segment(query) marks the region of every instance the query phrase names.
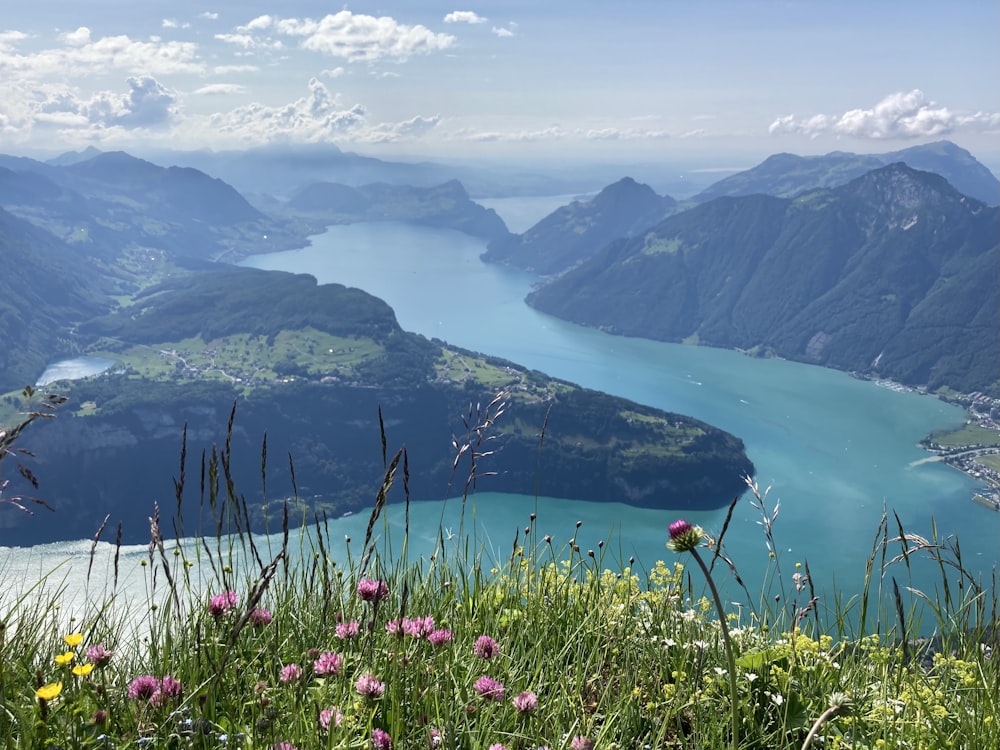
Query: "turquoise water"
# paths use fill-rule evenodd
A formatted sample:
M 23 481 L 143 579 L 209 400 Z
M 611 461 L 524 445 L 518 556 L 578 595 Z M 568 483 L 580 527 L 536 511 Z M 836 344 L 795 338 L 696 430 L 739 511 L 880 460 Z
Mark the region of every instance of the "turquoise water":
M 101 357 L 82 356 L 60 360 L 50 363 L 36 381 L 36 386 L 45 386 L 56 381 L 79 379 L 102 373 L 115 365 L 115 361 Z
M 249 259 L 246 265 L 312 274 L 320 281 L 360 287 L 388 301 L 405 329 L 505 358 L 579 384 L 706 420 L 742 437 L 757 468 L 760 488 L 770 487 L 768 509 L 781 502 L 774 529 L 779 555 L 789 577 L 794 561 L 808 561 L 815 580 L 849 593 L 858 592 L 880 514 L 894 511 L 907 531 L 930 538 L 935 523 L 939 535 L 959 534 L 965 564 L 983 572 L 997 563 L 1000 546 L 1000 516 L 970 501 L 974 481 L 943 464 L 927 461 L 917 442 L 931 430 L 961 424 L 964 412 L 929 396 L 895 391 L 830 370 L 786 361 L 752 359 L 735 352 L 616 337 L 551 318 L 527 307 L 522 299 L 536 279 L 530 275 L 480 262 L 483 243 L 460 233 L 388 223 L 332 227 L 308 248 Z M 513 532 L 538 508 L 540 531 L 568 540 L 576 520 L 583 520 L 581 546 L 595 548 L 600 539 L 614 539 L 613 549 L 648 566 L 664 556 L 663 541 L 672 513 L 636 509 L 623 505 L 483 494 L 477 500 L 478 523 L 501 549 L 508 549 Z M 752 587 L 760 585 L 768 554 L 758 512 L 744 496 L 727 537 L 728 552 Z M 440 517 L 440 503 L 431 503 L 416 517 L 428 527 L 417 532 L 432 538 Z M 716 512 L 690 515 L 692 520 L 717 531 L 725 515 Z M 932 589 L 937 579 L 918 566 L 915 586 Z M 892 573 L 908 583 L 901 565 Z
M 929 461 L 917 444 L 929 431 L 962 423 L 964 412 L 930 397 L 895 391 L 830 370 L 779 360 L 756 360 L 735 352 L 616 337 L 554 319 L 526 307 L 522 298 L 537 280 L 528 274 L 480 262 L 483 243 L 460 233 L 389 223 L 332 227 L 305 249 L 250 258 L 246 265 L 312 274 L 320 280 L 362 288 L 388 301 L 405 329 L 501 357 L 577 383 L 704 420 L 741 436 L 757 468 L 760 488 L 769 487 L 768 513 L 781 503 L 773 530 L 785 587 L 790 589 L 794 562 L 807 561 L 820 592 L 829 592 L 831 583 L 846 597 L 859 593 L 877 524 L 885 508 L 896 534 L 894 511 L 908 532 L 930 537 L 935 523 L 939 535 L 959 535 L 965 567 L 988 575 L 1000 556 L 1000 515 L 971 502 L 972 480 L 945 465 Z M 637 567 L 647 568 L 670 556 L 663 546 L 674 513 L 633 508 L 616 502 L 598 503 L 491 493 L 486 479 L 464 515 L 464 525 L 488 560 L 507 557 L 516 529 L 523 529 L 534 511 L 539 534 L 551 534 L 556 548 L 562 550 L 582 520 L 577 539 L 583 553 L 604 541 L 605 562 L 612 567 L 635 556 Z M 6 564 L 5 573 L 29 581 L 59 562 L 58 579 L 68 591 L 103 592 L 104 581 L 84 582 L 89 542 L 20 550 Z M 726 549 L 755 597 L 764 585 L 768 554 L 758 512 L 743 495 L 726 538 Z M 439 529 L 456 535 L 462 520 L 461 503 L 434 499 L 411 507 L 409 550 L 411 557 L 429 554 Z M 916 563 L 911 580 L 901 564 L 889 569 L 900 583 L 931 592 L 940 587 L 936 567 Z M 364 534 L 367 513 L 329 522 L 331 541 L 352 537 L 356 550 Z M 389 505 L 378 531 L 390 535 L 397 550 L 402 540 L 403 508 Z M 689 519 L 717 533 L 725 514 L 721 511 L 687 515 Z M 129 551 L 130 569 L 142 556 L 142 547 Z M 137 577 L 132 586 L 140 596 L 148 583 Z M 344 544 L 333 542 L 333 555 L 345 556 Z M 518 204 L 523 223 L 531 206 Z M 447 542 L 457 550 L 460 538 Z

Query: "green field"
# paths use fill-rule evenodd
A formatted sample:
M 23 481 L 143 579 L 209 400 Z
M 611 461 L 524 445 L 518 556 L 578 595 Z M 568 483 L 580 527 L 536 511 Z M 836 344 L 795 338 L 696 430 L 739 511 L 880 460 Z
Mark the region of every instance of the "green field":
M 1000 445 L 1000 430 L 984 428 L 976 424 L 967 424 L 958 429 L 933 433 L 927 439 L 946 448 L 956 448 L 977 445 Z

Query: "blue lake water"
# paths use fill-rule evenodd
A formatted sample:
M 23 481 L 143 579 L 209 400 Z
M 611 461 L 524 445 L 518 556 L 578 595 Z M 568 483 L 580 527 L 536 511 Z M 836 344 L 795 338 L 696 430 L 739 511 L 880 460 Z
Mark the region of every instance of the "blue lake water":
M 36 381 L 36 386 L 45 386 L 56 381 L 79 379 L 102 373 L 111 368 L 116 364 L 114 360 L 99 357 L 82 356 L 55 361 L 48 365 Z
M 917 443 L 931 430 L 962 424 L 964 411 L 928 396 L 891 390 L 837 371 L 775 359 L 753 359 L 735 352 L 611 336 L 549 317 L 526 306 L 522 300 L 536 279 L 528 274 L 480 262 L 483 243 L 460 233 L 388 223 L 332 227 L 308 248 L 249 259 L 246 265 L 313 274 L 321 283 L 336 282 L 362 288 L 388 301 L 405 329 L 506 358 L 576 383 L 705 420 L 742 437 L 757 468 L 760 488 L 770 487 L 768 506 L 781 505 L 773 530 L 789 576 L 793 562 L 807 560 L 815 580 L 851 594 L 858 591 L 882 509 L 899 517 L 906 531 L 930 538 L 934 524 L 939 535 L 959 534 L 965 564 L 985 572 L 997 563 L 1000 546 L 1000 516 L 970 501 L 975 483 L 962 473 L 928 459 Z M 538 508 L 541 532 L 568 539 L 576 519 L 582 519 L 581 546 L 596 548 L 597 541 L 613 537 L 622 557 L 635 556 L 647 567 L 666 555 L 662 545 L 672 514 L 620 505 L 485 494 L 477 500 L 479 526 L 495 535 L 497 545 L 508 549 L 512 531 Z M 761 584 L 768 555 L 758 513 L 744 496 L 727 537 L 728 552 L 752 586 Z M 691 514 L 691 520 L 717 531 L 724 516 L 722 512 Z M 917 566 L 915 586 L 934 589 L 936 570 Z M 420 515 L 432 537 L 440 517 L 439 503 Z M 896 572 L 902 585 L 908 581 L 901 566 Z
M 962 473 L 928 459 L 916 443 L 931 430 L 962 424 L 964 412 L 931 397 L 896 391 L 831 370 L 786 361 L 753 359 L 735 352 L 611 336 L 549 317 L 526 306 L 522 298 L 537 280 L 532 275 L 480 262 L 483 242 L 456 232 L 389 223 L 337 226 L 316 237 L 309 248 L 250 258 L 244 265 L 312 274 L 322 283 L 335 282 L 362 288 L 390 303 L 403 328 L 516 362 L 583 385 L 701 419 L 741 436 L 757 468 L 760 489 L 768 487 L 767 512 L 781 504 L 774 526 L 776 553 L 789 588 L 795 562 L 807 560 L 818 588 L 828 596 L 832 585 L 846 597 L 859 593 L 876 528 L 884 509 L 890 513 L 890 536 L 896 535 L 894 512 L 909 533 L 959 535 L 965 567 L 988 576 L 1000 556 L 1000 515 L 970 501 L 975 483 Z M 566 544 L 581 520 L 577 541 L 583 550 L 604 548 L 610 568 L 634 555 L 637 567 L 646 568 L 671 555 L 663 548 L 667 526 L 676 513 L 633 508 L 616 502 L 594 503 L 531 496 L 491 493 L 486 479 L 465 515 L 465 529 L 474 533 L 473 547 L 500 560 L 508 554 L 515 531 L 537 512 L 538 534 L 551 534 L 558 547 Z M 765 586 L 768 557 L 760 514 L 744 495 L 737 507 L 725 546 L 754 596 Z M 428 553 L 440 528 L 454 533 L 462 522 L 460 502 L 432 500 L 411 507 L 409 551 L 412 556 Z M 50 545 L 23 555 L 24 564 L 37 571 L 63 554 L 77 554 L 76 564 L 63 567 L 69 577 L 86 567 L 74 545 Z M 901 564 L 889 570 L 901 583 L 931 592 L 940 587 L 936 566 L 916 562 L 911 579 Z M 330 522 L 332 539 L 363 537 L 367 513 Z M 383 520 L 398 549 L 402 539 L 403 509 L 390 505 Z M 688 519 L 717 533 L 725 512 L 687 513 Z M 529 221 L 531 204 L 518 205 L 520 223 Z M 504 216 L 503 200 L 491 203 Z M 551 208 L 538 202 L 538 217 Z

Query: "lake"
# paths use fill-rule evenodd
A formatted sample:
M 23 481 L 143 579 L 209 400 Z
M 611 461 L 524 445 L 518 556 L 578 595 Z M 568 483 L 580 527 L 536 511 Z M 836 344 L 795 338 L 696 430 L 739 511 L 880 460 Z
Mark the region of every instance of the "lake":
M 617 337 L 555 319 L 529 308 L 522 300 L 537 279 L 529 274 L 480 262 L 484 242 L 457 232 L 390 223 L 336 226 L 313 238 L 309 248 L 253 257 L 244 265 L 312 274 L 322 283 L 335 282 L 364 289 L 390 303 L 404 329 L 504 358 L 586 386 L 707 421 L 740 436 L 756 466 L 761 489 L 771 487 L 766 499 L 768 514 L 781 503 L 774 525 L 775 551 L 789 588 L 795 562 L 806 561 L 821 592 L 833 586 L 848 597 L 859 592 L 879 519 L 888 510 L 891 536 L 896 535 L 895 512 L 907 531 L 931 538 L 934 525 L 939 535 L 959 535 L 965 567 L 988 574 L 1000 551 L 1000 515 L 971 502 L 974 481 L 946 465 L 929 461 L 917 442 L 932 430 L 962 424 L 965 412 L 931 397 L 884 388 L 832 370 L 775 359 L 752 359 L 736 352 Z M 637 567 L 648 568 L 671 555 L 663 547 L 674 512 L 633 508 L 616 502 L 595 503 L 530 496 L 491 493 L 486 479 L 464 519 L 475 535 L 474 547 L 499 560 L 507 556 L 515 529 L 524 527 L 533 511 L 538 514 L 538 531 L 565 545 L 580 520 L 579 544 L 585 551 L 603 541 L 609 567 L 635 557 Z M 765 587 L 768 554 L 759 511 L 743 495 L 726 538 L 726 548 L 754 596 Z M 459 502 L 434 499 L 411 507 L 410 556 L 431 550 L 439 525 L 454 533 L 461 522 Z M 901 584 L 929 590 L 941 587 L 936 567 L 916 562 L 911 580 L 900 564 L 889 571 Z M 331 522 L 331 538 L 363 537 L 367 513 Z M 24 564 L 36 572 L 42 568 L 38 554 L 51 561 L 75 548 L 50 546 L 24 554 Z M 717 533 L 725 511 L 686 514 L 689 520 Z M 384 528 L 401 541 L 402 510 L 389 505 Z M 64 584 L 87 565 L 80 556 L 59 573 Z M 530 205 L 517 198 L 520 225 L 530 221 Z M 552 203 L 537 202 L 538 217 Z M 490 202 L 503 217 L 504 201 Z
M 906 531 L 924 536 L 958 534 L 967 566 L 986 571 L 997 562 L 1000 545 L 1000 516 L 970 501 L 975 481 L 942 463 L 928 462 L 917 442 L 932 430 L 962 424 L 965 412 L 932 397 L 880 387 L 836 371 L 777 359 L 753 359 L 731 351 L 617 337 L 555 319 L 529 308 L 522 299 L 537 279 L 529 274 L 480 262 L 483 242 L 456 232 L 389 223 L 333 226 L 308 248 L 252 258 L 245 265 L 312 274 L 322 283 L 335 282 L 362 288 L 389 302 L 403 328 L 517 362 L 578 384 L 705 420 L 742 437 L 757 468 L 760 488 L 770 487 L 767 506 L 782 505 L 773 529 L 786 565 L 807 559 L 816 582 L 834 582 L 843 591 L 857 592 L 882 509 L 897 513 Z M 623 558 L 634 554 L 646 567 L 665 556 L 663 544 L 672 514 L 612 504 L 484 495 L 478 505 L 478 521 L 505 543 L 536 507 L 555 538 L 569 538 L 575 519 L 584 519 L 585 545 L 593 547 L 600 539 L 615 536 Z M 758 512 L 743 498 L 726 541 L 730 554 L 748 579 L 759 585 L 767 555 Z M 717 531 L 724 513 L 689 514 L 691 520 Z M 437 525 L 439 510 L 428 507 L 429 534 Z M 934 578 L 921 578 L 914 583 L 933 588 Z

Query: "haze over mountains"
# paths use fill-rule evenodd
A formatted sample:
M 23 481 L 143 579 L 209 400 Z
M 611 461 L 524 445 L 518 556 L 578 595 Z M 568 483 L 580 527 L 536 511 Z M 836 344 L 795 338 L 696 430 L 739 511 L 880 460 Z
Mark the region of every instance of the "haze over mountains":
M 506 473 L 511 488 L 532 484 L 536 435 L 548 402 L 566 411 L 546 439 L 556 496 L 605 492 L 641 505 L 658 496 L 730 498 L 742 473 L 754 471 L 738 439 L 701 422 L 605 397 L 401 331 L 387 305 L 365 293 L 276 272 L 254 272 L 222 264 L 251 254 L 301 246 L 327 224 L 393 220 L 462 231 L 491 241 L 485 258 L 553 277 L 528 298 L 531 305 L 569 320 L 633 336 L 737 348 L 881 376 L 932 389 L 995 390 L 1000 353 L 998 284 L 999 209 L 958 190 L 945 177 L 881 157 L 834 154 L 806 159 L 781 155 L 681 203 L 627 177 L 552 213 L 520 237 L 510 234 L 497 214 L 475 203 L 453 174 L 440 183 L 409 185 L 366 180 L 320 180 L 296 161 L 273 184 L 297 186 L 279 195 L 244 196 L 226 182 L 189 167 L 163 167 L 121 152 L 87 151 L 50 161 L 0 156 L 0 251 L 6 272 L 0 279 L 0 387 L 9 394 L 34 381 L 46 362 L 68 354 L 97 353 L 123 362 L 117 374 L 66 386 L 76 405 L 45 432 L 45 450 L 75 472 L 110 471 L 113 459 L 135 467 L 104 483 L 102 501 L 139 521 L 149 513 L 120 505 L 151 472 L 168 472 L 183 421 L 203 446 L 218 440 L 231 403 L 238 399 L 246 422 L 237 432 L 245 453 L 270 421 L 292 420 L 273 434 L 301 455 L 303 485 L 315 490 L 320 506 L 341 511 L 358 507 L 378 473 L 376 455 L 344 457 L 363 442 L 347 423 L 371 428 L 378 403 L 393 404 L 401 421 L 397 433 L 418 444 L 422 433 L 444 435 L 462 403 L 485 400 L 506 383 L 524 389 L 518 419 L 507 436 L 507 457 L 523 462 Z M 949 143 L 901 151 L 908 160 L 932 163 L 968 189 L 986 195 L 1000 183 L 969 155 Z M 90 534 L 82 491 L 71 482 L 63 487 L 75 525 Z M 447 461 L 438 456 L 420 469 L 427 482 L 446 483 Z M 333 444 L 321 424 L 341 424 L 347 439 Z

